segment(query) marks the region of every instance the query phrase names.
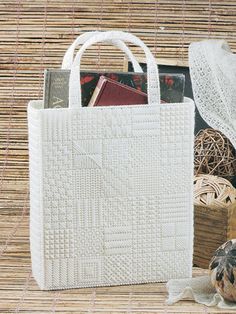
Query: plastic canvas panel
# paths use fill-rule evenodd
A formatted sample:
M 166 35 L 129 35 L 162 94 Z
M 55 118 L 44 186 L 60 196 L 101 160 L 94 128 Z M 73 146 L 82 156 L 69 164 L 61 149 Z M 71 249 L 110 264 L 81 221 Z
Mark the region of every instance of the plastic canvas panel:
M 190 277 L 192 268 L 193 214 L 192 186 L 193 174 L 193 145 L 194 107 L 192 101 L 185 99 L 185 103 L 173 104 L 107 107 L 68 109 L 43 109 L 42 101 L 31 101 L 28 107 L 30 166 L 31 247 L 33 274 L 42 289 L 56 289 L 163 281 L 173 278 Z

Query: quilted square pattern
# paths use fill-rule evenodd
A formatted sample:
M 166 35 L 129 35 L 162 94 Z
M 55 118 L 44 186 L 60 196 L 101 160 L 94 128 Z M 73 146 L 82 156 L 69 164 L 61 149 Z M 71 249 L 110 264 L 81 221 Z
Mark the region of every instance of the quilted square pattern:
M 30 136 L 31 157 L 31 192 L 32 196 L 31 203 L 31 244 L 40 250 L 40 254 L 33 250 L 33 268 L 35 277 L 43 289 L 54 289 L 163 281 L 173 278 L 191 277 L 193 226 L 192 183 L 193 169 L 193 125 L 194 110 L 192 102 L 180 104 L 164 104 L 157 106 L 130 106 L 47 110 L 31 107 L 32 117 L 29 112 L 29 132 L 38 132 L 39 138 Z M 36 139 L 39 145 L 36 159 L 35 155 Z M 38 189 L 34 182 L 38 182 Z

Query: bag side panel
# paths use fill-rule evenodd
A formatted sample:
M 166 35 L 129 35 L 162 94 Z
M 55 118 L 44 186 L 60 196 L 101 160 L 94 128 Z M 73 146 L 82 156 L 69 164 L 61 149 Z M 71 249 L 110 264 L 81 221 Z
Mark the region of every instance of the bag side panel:
M 41 178 L 42 174 L 42 164 L 41 129 L 41 116 L 39 110 L 33 108 L 29 102 L 28 109 L 28 128 L 29 165 L 30 187 L 30 247 L 31 253 L 32 271 L 35 278 L 40 288 L 44 288 L 44 280 L 43 251 L 43 233 L 42 196 L 42 182 Z

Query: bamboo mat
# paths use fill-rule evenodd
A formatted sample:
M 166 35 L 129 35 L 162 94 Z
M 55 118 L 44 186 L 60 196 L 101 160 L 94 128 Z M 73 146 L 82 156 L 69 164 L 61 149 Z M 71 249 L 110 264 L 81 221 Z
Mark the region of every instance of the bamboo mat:
M 67 46 L 82 32 L 92 30 L 120 29 L 130 31 L 137 35 L 149 45 L 153 53 L 163 62 L 169 64 L 187 64 L 187 48 L 190 42 L 208 38 L 224 38 L 228 41 L 233 51 L 236 52 L 236 0 L 221 0 L 129 0 L 99 0 L 95 1 L 83 0 L 45 0 L 41 1 L 31 0 L 6 0 L 0 2 L 0 125 L 0 248 L 0 314 L 11 313 L 154 313 L 227 313 L 215 309 L 211 309 L 189 302 L 181 302 L 171 308 L 163 304 L 166 297 L 165 285 L 161 284 L 75 290 L 56 292 L 40 292 L 31 276 L 29 247 L 28 212 L 28 162 L 26 109 L 28 100 L 42 98 L 43 76 L 43 68 L 59 68 Z M 88 50 L 83 59 L 83 65 L 85 69 L 121 70 L 123 66 L 123 55 L 113 47 L 100 45 Z M 138 57 L 142 56 L 141 51 L 131 45 L 131 49 Z M 201 274 L 202 270 L 194 270 L 195 275 Z

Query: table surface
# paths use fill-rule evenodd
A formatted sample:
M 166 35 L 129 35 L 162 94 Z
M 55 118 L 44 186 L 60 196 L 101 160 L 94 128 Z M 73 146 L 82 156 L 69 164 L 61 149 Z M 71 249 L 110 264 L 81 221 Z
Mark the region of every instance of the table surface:
M 166 287 L 164 283 L 108 287 L 79 289 L 73 289 L 62 291 L 40 291 L 31 273 L 31 268 L 29 246 L 29 225 L 28 204 L 20 211 L 7 211 L 1 210 L 0 215 L 0 314 L 13 313 L 59 313 L 63 314 L 70 313 L 179 313 L 183 314 L 192 313 L 229 313 L 230 311 L 225 311 L 214 307 L 210 308 L 190 301 L 182 301 L 170 306 L 164 304 L 167 297 Z M 194 267 L 193 272 L 194 276 L 204 275 L 207 271 Z

